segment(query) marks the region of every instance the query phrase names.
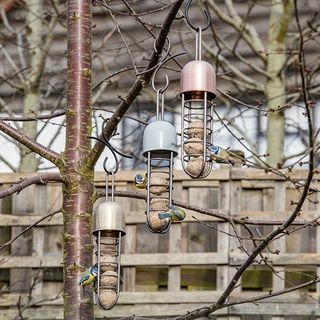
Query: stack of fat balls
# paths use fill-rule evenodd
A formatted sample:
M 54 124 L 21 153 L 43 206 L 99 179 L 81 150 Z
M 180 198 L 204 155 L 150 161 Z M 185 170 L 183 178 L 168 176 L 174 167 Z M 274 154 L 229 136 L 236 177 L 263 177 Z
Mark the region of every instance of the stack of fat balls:
M 172 222 L 182 221 L 186 216 L 186 214 L 184 210 L 176 206 L 169 206 L 168 199 L 161 196 L 168 191 L 169 184 L 168 179 L 163 176 L 159 173 L 151 175 L 153 176 L 150 179 L 150 192 L 153 196 L 150 201 L 150 220 L 152 227 L 160 231 L 169 219 Z M 147 184 L 147 178 L 146 174 L 140 174 L 140 173 L 135 176 L 134 182 L 137 189 L 145 189 Z
M 184 152 L 189 156 L 189 160 L 187 164 L 186 169 L 191 175 L 195 176 L 199 176 L 203 169 L 203 140 L 204 136 L 203 127 L 203 122 L 198 120 L 196 121 L 191 121 L 187 129 L 186 128 L 187 140 L 183 146 Z
M 101 243 L 101 251 L 100 262 L 100 292 L 99 296 L 100 302 L 104 305 L 109 306 L 114 304 L 117 300 L 117 295 L 118 275 L 117 270 L 118 266 L 117 257 L 114 255 L 116 251 L 116 243 L 111 243 L 109 238 L 105 243 Z
M 112 305 L 116 302 L 117 298 L 116 288 L 118 281 L 118 276 L 116 270 L 116 264 L 115 259 L 105 257 L 106 259 L 101 263 L 100 268 L 101 268 L 100 285 L 101 288 L 99 298 L 102 304 L 107 305 Z M 84 287 L 90 285 L 95 288 L 98 274 L 98 267 L 96 263 L 95 265 L 85 271 L 81 277 L 79 284 Z

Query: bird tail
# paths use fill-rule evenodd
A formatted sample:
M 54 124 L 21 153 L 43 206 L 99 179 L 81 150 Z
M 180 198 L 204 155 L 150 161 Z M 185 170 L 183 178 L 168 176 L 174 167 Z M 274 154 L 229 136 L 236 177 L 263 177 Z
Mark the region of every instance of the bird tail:
M 172 217 L 171 216 L 171 214 L 169 213 L 160 213 L 158 214 L 159 218 L 160 219 L 164 219 Z

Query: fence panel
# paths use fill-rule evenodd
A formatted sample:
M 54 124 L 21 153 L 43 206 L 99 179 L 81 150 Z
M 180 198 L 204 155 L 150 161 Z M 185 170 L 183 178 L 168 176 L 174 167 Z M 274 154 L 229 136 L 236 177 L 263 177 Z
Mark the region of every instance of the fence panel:
M 131 315 L 148 316 L 174 316 L 215 302 L 230 281 L 236 269 L 253 249 L 255 244 L 247 238 L 250 234 L 259 239 L 278 226 L 271 225 L 289 217 L 300 191 L 279 176 L 255 170 L 233 168 L 217 170 L 203 180 L 190 180 L 183 172 L 175 172 L 174 183 L 174 200 L 219 211 L 230 218 L 247 219 L 270 223 L 264 226 L 254 225 L 247 227 L 235 225 L 211 216 L 188 210 L 185 222 L 172 224 L 170 231 L 165 235 L 151 234 L 145 224 L 145 200 L 129 198 L 115 198 L 123 206 L 126 216 L 126 233 L 121 260 L 122 271 L 121 292 L 118 304 L 111 311 L 103 311 L 95 308 L 96 319 L 105 317 L 112 318 Z M 27 319 L 63 319 L 62 286 L 62 246 L 63 222 L 61 213 L 57 213 L 36 226 L 11 245 L 0 252 L 0 319 L 11 319 L 18 315 L 18 305 Z M 294 233 L 294 225 L 289 230 L 289 234 L 274 241 L 263 253 L 265 260 L 257 259 L 244 274 L 228 301 L 235 301 L 284 289 L 308 280 L 320 273 L 320 232 L 315 223 L 304 226 Z M 62 202 L 61 185 L 56 182 L 45 185 L 36 185 L 0 201 L 0 239 L 2 244 L 44 216 L 59 210 Z M 271 320 L 294 319 L 296 315 L 310 320 L 320 316 L 319 301 L 319 284 L 306 289 L 267 299 L 255 304 L 241 304 L 220 310 L 213 315 L 213 319 L 246 320 L 252 319 Z M 118 172 L 116 179 L 116 191 L 136 191 L 132 183 L 135 172 Z M 297 221 L 311 221 L 320 216 L 319 204 L 306 201 Z M 19 180 L 20 174 L 6 175 L 0 176 L 1 189 Z M 99 172 L 95 178 L 96 188 L 105 188 L 105 175 Z M 305 171 L 293 171 L 290 178 L 303 182 L 306 176 Z M 312 187 L 319 190 L 319 181 L 314 179 Z M 318 200 L 318 193 L 311 195 L 313 200 Z

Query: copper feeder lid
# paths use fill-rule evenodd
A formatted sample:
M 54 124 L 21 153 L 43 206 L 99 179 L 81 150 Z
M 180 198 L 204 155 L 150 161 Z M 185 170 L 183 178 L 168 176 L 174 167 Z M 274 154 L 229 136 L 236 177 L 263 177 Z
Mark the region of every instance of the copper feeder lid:
M 205 92 L 209 92 L 209 97 L 210 99 L 215 97 L 216 85 L 216 77 L 215 70 L 212 65 L 207 62 L 199 60 L 193 60 L 186 64 L 183 68 L 181 72 L 180 89 L 180 94 L 185 93 L 185 94 L 190 93 L 193 97 L 195 92 L 201 93 Z

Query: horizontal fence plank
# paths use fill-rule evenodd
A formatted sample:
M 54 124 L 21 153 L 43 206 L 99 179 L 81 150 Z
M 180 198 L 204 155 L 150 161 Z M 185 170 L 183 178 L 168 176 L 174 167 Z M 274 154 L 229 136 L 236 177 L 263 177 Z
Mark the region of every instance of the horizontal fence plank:
M 166 291 L 158 292 L 120 292 L 120 296 L 117 304 L 144 304 L 151 303 L 164 304 L 187 303 L 212 303 L 218 300 L 223 292 L 219 291 L 205 290 L 207 291 L 190 291 L 170 292 Z M 297 291 L 259 301 L 259 304 L 277 303 L 285 303 L 290 304 L 299 303 L 313 305 L 318 298 L 319 300 L 319 294 L 302 292 Z M 0 307 L 12 307 L 16 306 L 17 301 L 20 300 L 21 305 L 25 305 L 26 303 L 30 302 L 28 294 L 13 294 L 0 294 Z M 35 303 L 39 306 L 63 305 L 63 300 L 62 295 L 56 297 L 41 295 L 32 296 L 31 303 Z M 252 292 L 239 292 L 231 294 L 227 302 L 233 302 L 266 294 L 262 292 Z
M 125 267 L 128 266 L 160 266 L 183 265 L 205 265 L 228 264 L 228 254 L 210 253 L 211 252 L 202 253 L 196 252 L 194 253 L 163 253 L 141 254 L 121 254 L 121 266 Z M 0 256 L 0 269 L 7 268 L 28 268 L 51 267 L 58 267 L 62 266 L 62 258 L 46 256 L 41 257 L 23 256 Z
M 212 171 L 206 178 L 207 181 L 214 181 L 229 180 L 230 178 L 230 169 L 228 168 L 223 168 L 221 169 Z M 135 179 L 134 178 L 137 173 L 141 173 L 141 171 L 135 171 L 130 170 L 128 171 L 119 171 L 116 176 L 116 181 L 124 181 L 131 182 Z M 183 170 L 175 170 L 173 180 L 176 181 L 204 181 L 201 179 L 193 179 L 188 176 Z M 95 172 L 95 176 L 94 178 L 95 182 L 100 182 L 105 183 L 105 173 L 103 172 Z
M 235 180 L 274 180 L 276 181 L 285 179 L 282 175 L 269 172 L 267 174 L 264 170 L 243 168 L 222 168 L 212 171 L 205 180 L 199 179 L 192 179 L 182 170 L 174 170 L 174 181 L 212 181 Z M 8 184 L 17 182 L 20 180 L 42 174 L 40 173 L 0 173 L 0 180 L 1 184 Z M 142 171 L 130 170 L 128 171 L 119 171 L 116 176 L 116 182 L 132 182 L 136 174 Z M 299 169 L 292 170 L 290 173 L 284 169 L 285 170 L 278 170 L 293 179 L 297 179 L 302 180 L 307 178 L 307 170 Z M 97 183 L 105 183 L 105 179 L 106 177 L 104 172 L 95 172 L 94 181 Z M 320 175 L 315 174 L 314 179 L 320 179 Z
M 95 319 L 105 319 L 106 315 L 109 318 L 116 318 L 134 315 L 144 317 L 152 315 L 153 317 L 162 316 L 174 316 L 186 314 L 187 311 L 191 311 L 206 306 L 202 303 L 182 303 L 180 304 L 150 304 L 128 305 L 117 304 L 113 309 L 106 311 L 101 310 L 97 307 L 94 308 Z M 251 303 L 244 304 L 218 310 L 212 314 L 224 316 L 231 315 L 275 315 L 280 316 L 305 315 L 320 316 L 320 307 L 315 301 L 314 304 L 274 303 L 267 303 L 255 305 Z M 44 320 L 63 319 L 63 311 L 62 307 L 52 306 L 42 306 L 44 307 L 31 308 L 27 309 L 23 312 L 23 316 L 28 319 L 39 320 Z M 0 318 L 3 320 L 11 320 L 18 315 L 18 310 L 16 309 L 4 309 L 0 310 Z
M 192 253 L 163 253 L 141 254 L 121 254 L 121 266 L 151 266 L 200 265 L 227 265 L 229 261 L 231 265 L 240 265 L 246 260 L 246 255 L 233 252 L 232 251 L 228 257 L 228 254 L 207 252 L 203 253 L 196 252 Z M 0 256 L 0 269 L 9 268 L 29 268 L 52 267 L 58 267 L 62 266 L 62 258 L 47 256 L 40 257 L 24 256 Z M 306 254 L 294 253 L 285 253 L 283 254 L 268 256 L 268 261 L 274 265 L 286 266 L 299 265 L 320 265 L 320 253 L 310 253 Z M 257 263 L 252 264 L 256 265 Z
M 264 256 L 268 258 L 268 262 L 273 265 L 286 266 L 290 266 L 297 265 L 295 266 L 306 265 L 320 265 L 320 253 L 284 253 L 277 255 L 265 254 Z M 232 252 L 230 255 L 230 265 L 241 265 L 245 260 L 247 256 L 245 254 Z M 253 265 L 257 265 L 259 263 L 253 263 Z
M 283 221 L 291 215 L 291 211 L 280 212 L 270 211 L 258 211 L 242 210 L 239 215 L 231 216 L 235 219 L 242 219 L 246 218 L 252 220 L 268 222 L 267 221 L 279 222 Z M 15 226 L 28 226 L 37 222 L 44 217 L 37 213 L 31 213 L 27 215 L 5 214 L 0 214 L 0 227 Z M 199 213 L 192 210 L 185 210 L 187 215 L 183 222 L 183 223 L 190 222 L 197 222 L 193 217 L 199 220 L 207 222 L 226 222 L 218 218 Z M 132 211 L 128 212 L 125 212 L 125 216 L 126 224 L 137 224 L 146 222 L 146 214 L 142 211 Z M 300 215 L 296 218 L 295 222 L 307 223 L 317 218 L 320 218 L 320 213 L 315 210 L 313 211 L 301 211 Z M 58 213 L 53 216 L 48 218 L 37 225 L 38 226 L 62 226 L 63 222 L 62 213 Z M 217 211 L 224 213 L 222 209 Z
M 62 267 L 62 257 L 42 256 L 43 257 L 33 256 L 7 256 L 1 255 L 0 258 L 0 269 L 9 268 L 41 268 L 58 267 Z
M 241 305 L 236 305 L 228 308 L 228 313 L 231 315 L 240 315 L 238 314 L 247 315 L 257 315 L 262 316 L 260 315 L 279 316 L 320 316 L 320 307 L 318 303 L 314 302 L 313 304 L 293 303 L 257 303 L 259 304 L 248 303 Z
M 226 254 L 206 252 L 204 253 L 194 252 L 196 253 L 166 253 L 144 254 L 123 254 L 121 257 L 121 265 L 126 266 L 137 266 L 160 265 L 203 265 L 228 264 L 228 255 Z
M 28 226 L 37 222 L 41 219 L 42 219 L 44 215 L 41 215 L 37 213 L 31 213 L 27 215 L 4 214 L 0 214 L 0 225 L 1 227 L 12 226 Z M 52 226 L 63 225 L 63 222 L 62 213 L 58 213 L 50 217 L 49 217 L 38 224 L 37 226 L 46 226 L 50 225 Z
M 0 214 L 0 227 L 15 226 L 28 226 L 35 223 L 44 217 L 38 213 L 31 213 L 27 215 L 5 214 Z M 146 216 L 144 211 L 132 211 L 128 212 L 125 212 L 125 220 L 126 224 L 137 224 L 146 222 Z M 219 221 L 220 219 L 193 211 L 194 210 L 185 210 L 187 215 L 183 222 L 196 222 L 193 216 L 197 219 L 208 222 L 213 221 Z M 58 213 L 53 216 L 48 218 L 36 225 L 38 226 L 62 226 L 63 222 L 62 213 Z
M 173 316 L 183 314 L 188 310 L 196 309 L 204 305 L 191 303 L 189 304 L 163 304 L 159 305 L 155 304 L 127 305 L 116 305 L 113 309 L 106 311 L 102 310 L 97 307 L 94 308 L 95 319 L 107 319 L 104 317 L 113 318 L 117 318 L 134 315 L 141 316 Z M 55 307 L 45 306 L 47 307 L 41 307 L 30 309 L 26 309 L 23 313 L 24 319 L 41 320 L 63 320 L 63 308 Z M 0 320 L 11 320 L 18 316 L 18 312 L 16 308 L 14 309 L 0 310 Z
M 281 181 L 285 180 L 284 176 L 283 175 L 270 172 L 267 173 L 263 170 L 256 169 L 240 168 L 231 168 L 230 171 L 230 179 L 233 180 L 268 180 Z M 298 169 L 290 171 L 290 172 L 286 169 L 281 169 L 283 170 L 278 170 L 279 173 L 283 173 L 284 175 L 289 177 L 292 179 L 296 179 L 301 180 L 306 179 L 307 175 L 307 170 L 300 170 Z M 315 174 L 314 178 L 316 179 L 320 179 L 319 175 Z

